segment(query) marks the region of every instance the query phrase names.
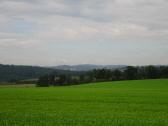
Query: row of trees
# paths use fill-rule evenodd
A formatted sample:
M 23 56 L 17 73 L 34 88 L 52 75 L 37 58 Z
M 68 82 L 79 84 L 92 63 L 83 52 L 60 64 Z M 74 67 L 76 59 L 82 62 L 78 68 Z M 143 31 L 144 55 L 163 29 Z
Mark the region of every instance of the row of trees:
M 128 80 L 147 79 L 153 79 L 164 78 L 168 78 L 168 67 L 166 66 L 151 66 L 137 67 L 129 66 L 122 70 L 118 70 L 100 69 L 94 70 L 81 74 L 74 75 L 68 74 L 56 74 L 45 75 L 40 77 L 37 83 L 37 86 L 54 86 L 71 85 L 85 83 L 96 82 L 109 81 Z

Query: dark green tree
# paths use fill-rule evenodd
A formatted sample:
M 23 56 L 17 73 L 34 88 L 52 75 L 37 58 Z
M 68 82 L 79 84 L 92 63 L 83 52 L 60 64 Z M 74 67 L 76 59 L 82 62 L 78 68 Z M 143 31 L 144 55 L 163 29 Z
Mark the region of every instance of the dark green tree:
M 59 85 L 65 85 L 66 83 L 66 75 L 62 74 L 60 75 L 59 76 L 59 80 L 58 81 Z
M 125 76 L 125 79 L 130 80 L 136 80 L 137 78 L 137 74 L 138 76 L 137 72 L 137 68 L 132 66 L 128 66 L 124 72 Z
M 112 73 L 112 80 L 118 80 L 122 79 L 122 72 L 121 71 L 116 69 L 116 71 L 115 69 Z
M 49 83 L 48 81 L 49 85 L 53 85 L 54 86 L 56 82 L 55 81 L 55 76 L 51 74 L 48 76 L 48 79 Z
M 49 80 L 48 75 L 43 75 L 45 76 L 42 76 L 38 79 L 37 84 L 38 87 L 48 87 L 49 85 Z
M 148 79 L 154 79 L 159 78 L 158 75 L 159 77 L 159 72 L 157 67 L 151 66 L 147 66 L 146 69 L 146 75 Z

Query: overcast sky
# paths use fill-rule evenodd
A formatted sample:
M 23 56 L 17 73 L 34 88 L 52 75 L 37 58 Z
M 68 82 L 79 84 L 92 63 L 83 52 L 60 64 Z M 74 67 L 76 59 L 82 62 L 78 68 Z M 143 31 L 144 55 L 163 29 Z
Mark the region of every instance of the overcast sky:
M 168 64 L 168 0 L 0 0 L 0 63 L 7 64 L 41 65 L 80 64 L 115 64 L 138 65 L 161 64 Z

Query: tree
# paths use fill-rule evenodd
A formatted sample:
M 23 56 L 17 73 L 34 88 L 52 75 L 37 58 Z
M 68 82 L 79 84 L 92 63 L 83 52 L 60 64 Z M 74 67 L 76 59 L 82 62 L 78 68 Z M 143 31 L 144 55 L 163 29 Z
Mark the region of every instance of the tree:
M 49 82 L 48 75 L 43 75 L 45 76 L 42 76 L 38 79 L 37 84 L 37 86 L 42 87 L 48 87 L 49 86 Z
M 137 68 L 136 67 L 128 66 L 124 72 L 125 74 L 125 79 L 132 80 L 136 80 L 137 78 Z
M 59 76 L 59 80 L 58 81 L 59 85 L 64 85 L 66 82 L 66 75 L 62 74 L 60 75 Z
M 150 79 L 154 79 L 158 78 L 158 74 L 159 76 L 158 71 L 157 67 L 151 66 L 147 66 L 146 69 L 147 78 Z
M 159 69 L 159 74 L 160 76 L 158 77 L 163 78 L 168 78 L 168 66 L 161 66 Z
M 121 71 L 116 69 L 115 71 L 114 69 L 112 76 L 112 80 L 120 80 L 122 77 L 122 72 Z
M 55 76 L 51 74 L 48 76 L 48 79 L 49 85 L 53 85 L 54 86 L 56 82 L 55 81 Z
M 147 78 L 146 74 L 145 67 L 141 66 L 143 67 L 137 67 L 137 79 L 146 79 Z

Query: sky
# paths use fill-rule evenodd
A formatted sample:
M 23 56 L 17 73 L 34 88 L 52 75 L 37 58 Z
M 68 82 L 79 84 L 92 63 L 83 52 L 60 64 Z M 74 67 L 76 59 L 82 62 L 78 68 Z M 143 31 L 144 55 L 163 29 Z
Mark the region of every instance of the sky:
M 66 65 L 85 64 L 109 64 L 142 65 L 149 65 L 168 64 L 168 0 L 0 0 L 0 63 L 3 64 L 32 65 L 50 66 L 68 64 Z

